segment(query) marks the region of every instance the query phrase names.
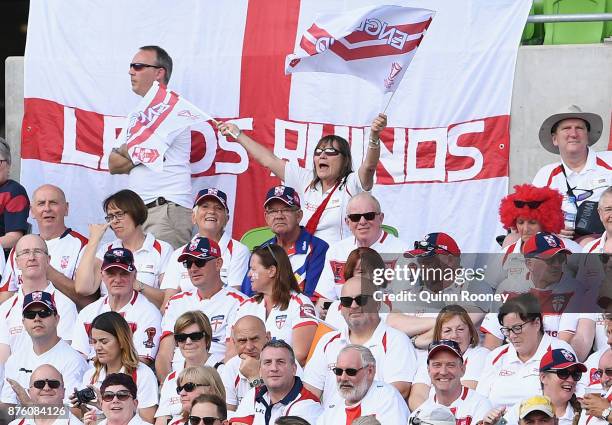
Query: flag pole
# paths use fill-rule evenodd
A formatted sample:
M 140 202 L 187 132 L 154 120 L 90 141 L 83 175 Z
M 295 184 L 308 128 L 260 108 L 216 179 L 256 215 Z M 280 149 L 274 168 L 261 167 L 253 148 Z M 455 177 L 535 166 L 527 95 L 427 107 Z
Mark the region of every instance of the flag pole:
M 389 98 L 389 99 L 386 104 L 384 108 L 382 113 L 385 114 L 388 107 L 396 91 L 397 90 L 394 90 Z
M 204 111 L 201 111 L 202 113 L 218 127 L 218 126 L 222 123 L 217 120 Z M 235 139 L 237 139 L 238 135 L 230 131 L 229 134 Z

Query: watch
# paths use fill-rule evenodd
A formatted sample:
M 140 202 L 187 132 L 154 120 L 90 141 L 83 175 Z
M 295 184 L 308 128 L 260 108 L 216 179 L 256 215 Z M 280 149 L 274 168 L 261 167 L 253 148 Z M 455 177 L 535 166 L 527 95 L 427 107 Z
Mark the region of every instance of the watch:
M 612 407 L 608 407 L 602 411 L 601 419 L 606 421 L 607 422 L 608 422 L 608 418 L 609 416 L 612 412 Z
M 249 382 L 250 389 L 251 388 L 255 388 L 261 386 L 264 382 L 262 378 L 256 378 Z
M 139 281 L 136 281 L 138 285 L 137 292 L 141 293 L 143 292 L 145 288 L 145 284 Z

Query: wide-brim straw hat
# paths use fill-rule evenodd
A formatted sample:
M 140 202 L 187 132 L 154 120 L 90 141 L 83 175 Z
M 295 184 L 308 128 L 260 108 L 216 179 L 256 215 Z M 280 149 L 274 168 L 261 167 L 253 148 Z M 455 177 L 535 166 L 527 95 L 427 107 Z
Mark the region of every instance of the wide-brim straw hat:
M 542 124 L 539 131 L 539 138 L 542 145 L 547 151 L 555 154 L 559 154 L 559 148 L 553 145 L 551 130 L 555 124 L 565 119 L 578 118 L 584 120 L 589 124 L 588 145 L 590 146 L 597 142 L 601 136 L 603 128 L 603 122 L 602 117 L 594 113 L 583 112 L 579 106 L 575 105 L 572 105 L 560 112 L 549 116 Z

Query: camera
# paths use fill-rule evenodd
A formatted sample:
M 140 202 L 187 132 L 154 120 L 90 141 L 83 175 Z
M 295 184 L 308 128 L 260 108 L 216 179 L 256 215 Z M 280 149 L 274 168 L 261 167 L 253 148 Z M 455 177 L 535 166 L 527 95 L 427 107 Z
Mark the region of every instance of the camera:
M 79 390 L 75 391 L 75 396 L 77 399 L 78 404 L 84 404 L 89 402 L 95 399 L 96 395 L 93 389 L 88 387 L 81 390 Z

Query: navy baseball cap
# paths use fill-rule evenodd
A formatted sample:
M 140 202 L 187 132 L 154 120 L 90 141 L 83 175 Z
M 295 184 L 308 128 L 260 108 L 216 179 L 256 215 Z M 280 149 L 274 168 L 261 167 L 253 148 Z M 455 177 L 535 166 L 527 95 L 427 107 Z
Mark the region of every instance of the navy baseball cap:
M 463 360 L 463 359 L 459 345 L 456 341 L 444 339 L 445 340 L 440 340 L 434 341 L 429 345 L 428 350 L 427 361 L 436 353 L 440 351 L 446 351 L 450 352 L 456 356 Z
M 429 233 L 420 241 L 415 241 L 413 250 L 408 251 L 403 255 L 407 258 L 418 257 L 428 257 L 437 254 L 448 254 L 456 256 L 460 256 L 461 252 L 455 240 L 448 234 L 441 232 Z
M 229 209 L 227 203 L 227 195 L 222 191 L 216 188 L 207 188 L 199 191 L 196 196 L 194 203 L 194 207 L 198 205 L 201 201 L 207 197 L 212 197 L 216 199 L 223 205 L 225 209 L 229 212 Z
M 32 305 L 36 304 L 40 304 L 49 309 L 57 313 L 57 309 L 52 295 L 50 293 L 42 291 L 36 291 L 25 295 L 23 303 L 22 312 Z
M 295 207 L 299 208 L 301 207 L 299 195 L 297 193 L 293 188 L 285 186 L 279 185 L 281 186 L 276 186 L 270 189 L 267 193 L 265 201 L 263 205 L 265 207 L 270 201 L 275 199 L 279 200 L 283 202 L 287 205 L 291 207 Z
M 578 361 L 573 353 L 565 349 L 555 349 L 549 350 L 542 357 L 540 364 L 540 371 L 543 372 L 553 370 L 565 369 L 570 367 L 575 366 L 583 373 L 587 371 L 586 366 Z
M 525 243 L 522 249 L 523 254 L 527 258 L 532 258 L 547 259 L 559 253 L 572 254 L 565 246 L 564 242 L 559 237 L 554 234 L 546 232 L 538 232 L 538 233 L 529 238 Z
M 221 257 L 221 251 L 219 246 L 216 242 L 205 237 L 199 237 L 199 236 L 192 239 L 190 243 L 186 245 L 181 254 L 178 258 L 178 262 L 182 262 L 189 259 L 198 259 L 209 260 Z
M 129 272 L 132 272 L 136 270 L 134 263 L 134 259 L 133 255 L 131 251 L 125 248 L 110 248 L 104 255 L 101 270 L 103 271 L 108 269 L 112 267 L 117 267 Z

